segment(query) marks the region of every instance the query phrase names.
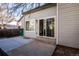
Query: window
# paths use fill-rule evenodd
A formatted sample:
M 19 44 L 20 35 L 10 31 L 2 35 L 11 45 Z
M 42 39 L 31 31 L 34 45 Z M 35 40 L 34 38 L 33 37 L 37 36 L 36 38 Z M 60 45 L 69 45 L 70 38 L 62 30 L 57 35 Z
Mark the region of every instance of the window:
M 26 30 L 29 30 L 29 21 L 26 21 Z
M 35 27 L 34 23 L 35 25 L 34 21 L 26 21 L 26 30 L 29 31 L 34 31 L 34 25 Z

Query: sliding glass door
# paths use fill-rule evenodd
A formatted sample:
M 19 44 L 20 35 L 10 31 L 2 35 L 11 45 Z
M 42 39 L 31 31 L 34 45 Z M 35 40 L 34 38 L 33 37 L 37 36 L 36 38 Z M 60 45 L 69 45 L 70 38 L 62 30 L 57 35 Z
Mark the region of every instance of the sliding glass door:
M 54 37 L 54 18 L 49 18 L 51 19 L 47 19 L 47 23 L 46 26 L 47 24 L 46 30 L 47 28 L 47 36 L 52 37 Z
M 39 35 L 42 36 L 54 37 L 54 18 L 50 18 L 48 19 L 41 19 L 39 22 Z

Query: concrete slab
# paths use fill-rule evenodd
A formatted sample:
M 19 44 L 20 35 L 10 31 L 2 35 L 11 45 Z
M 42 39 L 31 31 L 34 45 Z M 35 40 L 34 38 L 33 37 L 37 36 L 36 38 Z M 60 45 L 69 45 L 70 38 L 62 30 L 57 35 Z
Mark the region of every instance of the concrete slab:
M 32 42 L 28 45 L 24 44 L 26 45 L 20 47 L 8 52 L 8 55 L 13 56 L 51 56 L 53 54 L 55 47 L 55 46 L 44 43 L 43 43 L 39 41 L 34 41 Z
M 19 37 L 6 38 L 0 39 L 0 47 L 3 51 L 4 49 L 4 52 L 8 53 L 7 52 L 19 47 L 25 45 L 23 44 L 28 44 L 32 42 L 34 40 L 32 39 L 24 39 L 24 38 L 19 36 Z

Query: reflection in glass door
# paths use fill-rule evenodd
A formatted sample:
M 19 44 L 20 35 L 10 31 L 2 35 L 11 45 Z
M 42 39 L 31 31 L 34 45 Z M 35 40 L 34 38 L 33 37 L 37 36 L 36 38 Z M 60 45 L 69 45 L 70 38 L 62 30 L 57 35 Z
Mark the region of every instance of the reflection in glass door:
M 47 31 L 47 36 L 52 37 L 54 37 L 54 18 L 49 18 L 51 19 L 47 19 L 47 25 L 46 23 L 47 27 L 47 29 L 46 27 Z

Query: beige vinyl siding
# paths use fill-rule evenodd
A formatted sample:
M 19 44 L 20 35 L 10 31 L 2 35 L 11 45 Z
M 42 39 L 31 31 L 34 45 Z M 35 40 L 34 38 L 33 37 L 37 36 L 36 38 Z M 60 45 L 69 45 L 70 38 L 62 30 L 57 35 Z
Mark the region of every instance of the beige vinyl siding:
M 79 4 L 75 3 L 77 4 L 73 3 L 74 4 L 70 3 L 61 3 L 63 4 L 58 4 L 58 26 L 59 24 L 58 28 L 59 26 L 58 31 L 58 36 L 59 34 L 58 39 L 59 37 L 58 42 L 60 45 L 65 45 L 71 47 L 79 48 Z
M 46 18 L 53 16 L 51 17 L 56 16 L 56 6 L 54 7 L 52 7 L 38 11 L 30 14 L 27 14 L 25 18 L 27 19 L 25 20 L 29 19 L 27 20 L 35 19 L 33 20 L 38 20 L 48 17 Z
M 33 13 L 25 15 L 24 19 L 23 22 L 24 20 L 23 24 L 24 32 L 24 36 L 33 37 L 39 36 L 39 20 L 37 24 L 36 21 L 36 20 L 45 19 L 52 18 L 53 16 L 56 20 L 56 6 L 48 8 L 47 8 Z M 34 20 L 35 22 L 35 31 L 26 31 L 26 28 L 25 30 L 26 27 L 26 23 L 25 25 L 26 21 L 31 21 L 29 20 Z

